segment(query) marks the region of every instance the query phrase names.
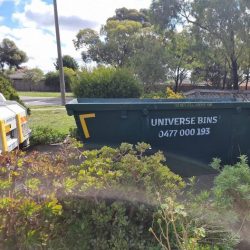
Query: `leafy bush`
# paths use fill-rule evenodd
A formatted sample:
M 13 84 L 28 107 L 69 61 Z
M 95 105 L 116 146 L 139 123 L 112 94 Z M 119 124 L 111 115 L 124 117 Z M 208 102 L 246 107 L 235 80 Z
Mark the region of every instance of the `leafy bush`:
M 45 247 L 47 242 L 56 235 L 55 228 L 62 213 L 62 206 L 58 201 L 55 194 L 56 190 L 53 183 L 61 180 L 68 174 L 66 166 L 70 164 L 69 160 L 71 159 L 68 154 L 62 153 L 58 154 L 56 158 L 53 155 L 43 154 L 36 152 L 26 154 L 20 151 L 15 151 L 10 153 L 0 156 L 0 249 L 40 249 Z
M 210 203 L 206 194 L 207 190 L 198 194 L 192 194 L 192 199 L 186 200 L 185 198 L 185 202 L 181 202 L 179 198 L 172 197 L 168 197 L 162 200 L 159 196 L 160 206 L 154 218 L 154 228 L 150 228 L 150 231 L 162 247 L 162 249 L 172 250 L 170 249 L 189 250 L 211 250 L 209 249 L 218 250 L 233 250 L 239 241 L 238 235 L 232 232 L 223 221 L 220 214 L 211 211 L 211 200 Z M 214 216 L 213 221 L 209 220 L 207 216 Z M 183 196 L 186 197 L 191 195 L 184 192 Z
M 60 91 L 60 86 L 59 71 L 55 71 L 53 72 L 48 72 L 45 76 L 45 84 L 48 86 L 52 86 L 54 89 L 54 91 Z M 76 72 L 70 68 L 68 68 L 64 67 L 65 88 L 66 90 L 67 91 L 71 91 L 71 86 L 76 79 Z
M 80 73 L 79 78 L 73 85 L 73 92 L 76 97 L 95 98 L 135 98 L 140 96 L 141 90 L 140 84 L 129 70 L 120 68 L 118 69 L 110 67 L 107 68 L 103 67 L 99 67 L 91 71 L 92 72 L 85 70 Z
M 16 101 L 22 105 L 22 106 L 26 107 L 24 103 L 22 102 L 17 93 L 15 89 L 13 88 L 11 83 L 10 80 L 0 73 L 0 93 L 2 93 L 7 100 L 11 100 Z M 30 113 L 30 109 L 26 109 L 28 110 L 28 113 Z
M 161 91 L 155 92 L 153 91 L 149 93 L 145 93 L 143 96 L 143 98 L 147 98 L 160 99 L 165 99 L 163 98 L 172 99 L 181 99 L 185 97 L 180 93 L 176 93 L 169 87 L 167 87 L 165 91 L 166 92 Z
M 156 189 L 169 195 L 175 195 L 184 185 L 182 179 L 170 171 L 162 162 L 164 158 L 161 153 L 144 156 L 144 152 L 149 149 L 149 145 L 142 143 L 134 147 L 129 144 L 123 144 L 117 149 L 105 147 L 99 150 L 86 151 L 82 153 L 72 144 L 67 145 L 56 154 L 49 154 L 31 153 L 27 155 L 20 152 L 14 152 L 4 155 L 0 160 L 0 249 L 7 249 L 106 249 L 159 249 L 157 243 L 147 230 L 151 225 L 154 211 L 156 211 L 154 195 Z
M 37 127 L 32 127 L 32 134 L 30 139 L 31 145 L 38 145 L 42 144 L 45 145 L 62 142 L 66 137 L 67 135 L 58 131 L 58 130 L 49 127 L 41 126 L 35 126 Z
M 203 194 L 194 197 L 193 203 L 185 206 L 180 202 L 185 184 L 180 177 L 171 172 L 164 164 L 164 158 L 161 152 L 150 155 L 148 151 L 150 146 L 144 143 L 140 143 L 135 146 L 128 144 L 123 144 L 118 148 L 103 147 L 102 149 L 81 152 L 75 143 L 64 144 L 59 152 L 51 154 L 34 152 L 27 154 L 19 151 L 5 154 L 0 158 L 0 249 L 98 249 L 102 250 L 113 249 L 186 249 L 203 250 L 214 249 L 219 250 L 230 249 L 233 244 L 227 236 L 230 235 L 221 227 L 208 228 L 212 225 L 201 220 L 207 212 L 209 203 L 204 202 L 208 196 Z M 167 239 L 172 247 L 168 247 Z M 186 193 L 182 196 L 186 198 Z M 159 201 L 163 200 L 159 206 Z M 218 220 L 220 225 L 222 220 Z
M 156 222 L 155 222 L 160 229 L 159 235 L 157 235 L 151 227 L 150 231 L 154 236 L 163 248 L 168 250 L 175 249 L 183 250 L 190 249 L 196 250 L 201 249 L 206 249 L 198 242 L 205 237 L 205 229 L 202 227 L 197 225 L 197 222 L 188 217 L 188 214 L 183 204 L 180 203 L 169 196 L 161 205 L 156 216 Z M 220 249 L 215 247 L 214 249 Z
M 249 243 L 250 219 L 250 195 L 249 197 L 250 189 L 250 167 L 248 164 L 248 160 L 246 156 L 242 155 L 237 163 L 233 165 L 227 165 L 223 167 L 221 166 L 221 162 L 219 159 L 215 159 L 211 165 L 217 170 L 221 170 L 220 174 L 216 177 L 213 191 L 217 207 L 222 211 L 221 213 L 226 213 L 231 212 L 231 216 L 228 220 L 231 225 L 236 228 L 242 240 L 247 240 Z
M 171 88 L 167 87 L 166 90 L 166 98 L 173 99 L 182 99 L 183 97 L 183 95 L 182 94 L 177 92 L 175 93 Z

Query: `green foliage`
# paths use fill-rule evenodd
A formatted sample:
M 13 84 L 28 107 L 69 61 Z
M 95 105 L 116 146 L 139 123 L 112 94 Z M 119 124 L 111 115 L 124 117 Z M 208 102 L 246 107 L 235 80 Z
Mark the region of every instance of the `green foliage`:
M 73 92 L 76 97 L 99 98 L 125 98 L 140 97 L 141 89 L 139 83 L 129 70 L 120 68 L 121 69 L 117 69 L 110 67 L 107 68 L 103 67 L 99 67 L 91 71 L 82 71 L 79 75 L 78 81 L 74 83 L 73 88 Z
M 72 57 L 68 55 L 64 55 L 62 58 L 63 63 L 63 67 L 71 69 L 75 71 L 79 69 L 79 66 L 76 60 Z M 56 69 L 56 70 L 60 70 L 59 69 L 58 59 L 57 59 L 55 64 L 54 65 Z
M 56 71 L 52 72 L 48 72 L 45 76 L 45 84 L 48 86 L 53 86 L 55 91 L 60 91 L 60 86 L 59 71 Z M 71 87 L 73 83 L 76 79 L 77 73 L 73 70 L 70 68 L 68 68 L 64 67 L 64 71 L 65 85 L 66 91 L 71 91 Z
M 164 94 L 164 92 L 154 92 L 154 91 L 143 95 L 143 98 L 147 98 L 160 99 L 165 99 L 163 98 L 172 99 L 181 99 L 185 97 L 180 93 L 176 92 L 176 93 L 169 87 L 167 87 Z
M 203 40 L 208 40 L 212 44 L 221 44 L 221 50 L 224 54 L 224 62 L 226 59 L 231 70 L 231 82 L 233 85 L 234 89 L 238 89 L 238 82 L 239 78 L 238 69 L 241 63 L 239 59 L 241 57 L 246 57 L 247 53 L 244 52 L 242 45 L 248 43 L 250 38 L 249 26 L 250 22 L 249 11 L 250 7 L 248 1 L 242 0 L 229 0 L 206 1 L 199 0 L 192 4 L 191 3 L 192 13 L 195 19 L 190 22 L 194 23 L 198 28 L 198 34 L 203 37 Z
M 113 66 L 124 66 L 126 62 L 130 57 L 133 53 L 134 49 L 134 43 L 132 42 L 132 38 L 142 27 L 142 23 L 130 20 L 110 20 L 103 26 L 99 34 L 95 31 L 90 29 L 86 29 L 80 30 L 76 36 L 76 39 L 73 41 L 76 49 L 87 48 L 87 51 L 82 51 L 82 58 L 85 63 L 93 61 L 97 63 L 102 63 L 109 64 Z M 101 37 L 105 36 L 105 42 Z
M 148 231 L 153 219 L 153 215 L 156 210 L 154 193 L 157 189 L 167 195 L 175 195 L 185 186 L 181 178 L 170 171 L 164 164 L 164 156 L 159 152 L 153 155 L 144 154 L 151 147 L 143 142 L 134 146 L 127 144 L 123 144 L 118 148 L 104 147 L 99 150 L 86 151 L 82 153 L 72 144 L 66 145 L 56 154 L 39 153 L 35 152 L 27 154 L 19 152 L 14 152 L 3 155 L 0 159 L 0 243 L 1 249 L 104 249 L 160 249 L 157 243 Z
M 215 203 L 211 197 L 211 192 L 196 190 L 196 178 L 192 177 L 187 184 L 187 187 L 184 192 L 179 193 L 179 197 L 174 197 L 172 196 L 165 198 L 158 194 L 159 208 L 156 214 L 155 212 L 153 227 L 150 228 L 150 231 L 163 249 L 169 250 L 174 249 L 183 249 L 203 250 L 207 249 L 226 250 L 224 249 L 233 250 L 239 242 L 239 237 L 237 233 L 233 232 L 230 228 L 235 229 L 235 225 L 228 223 L 226 216 L 232 216 L 232 213 L 224 211 L 222 216 L 221 211 L 217 208 Z
M 124 7 L 122 8 L 120 8 L 116 9 L 115 14 L 115 16 L 108 18 L 108 20 L 106 21 L 117 20 L 121 21 L 128 20 L 139 22 L 145 27 L 150 26 L 149 19 L 149 14 L 147 9 L 142 9 L 138 11 L 135 9 L 128 9 Z
M 150 156 L 149 152 L 150 146 L 144 143 L 139 143 L 135 146 L 125 143 L 116 148 L 104 147 L 98 150 L 81 151 L 74 141 L 63 146 L 58 152 L 49 154 L 34 152 L 27 154 L 19 151 L 5 154 L 0 158 L 0 249 L 98 249 L 102 250 L 113 249 L 156 249 L 184 249 L 203 250 L 214 249 L 219 250 L 232 249 L 236 242 L 228 231 L 221 225 L 222 221 L 217 214 L 215 225 L 207 220 L 207 215 L 212 207 L 208 192 L 203 192 L 198 195 L 184 192 L 185 184 L 181 178 L 170 171 L 164 163 L 164 156 L 160 151 Z M 193 177 L 190 181 L 191 187 L 196 182 Z M 182 198 L 186 203 L 181 202 Z
M 179 22 L 180 20 L 179 12 L 181 8 L 181 1 L 177 0 L 153 0 L 150 7 L 150 19 L 153 24 L 161 31 L 169 30 L 173 30 Z
M 181 93 L 175 92 L 170 88 L 168 86 L 166 89 L 166 97 L 170 99 L 182 99 L 184 97 Z
M 150 227 L 150 231 L 154 236 L 163 248 L 167 250 L 176 249 L 184 250 L 188 249 L 192 250 L 203 249 L 202 245 L 198 242 L 205 237 L 206 233 L 204 228 L 198 226 L 195 220 L 188 218 L 188 214 L 184 206 L 175 200 L 170 197 L 168 197 L 161 205 L 155 217 L 155 223 L 160 229 L 159 235 Z
M 24 103 L 23 103 L 19 97 L 17 92 L 16 91 L 12 86 L 10 80 L 4 76 L 4 75 L 0 73 L 0 93 L 2 93 L 7 100 L 11 100 L 16 101 L 22 105 L 22 106 L 26 107 Z M 28 108 L 28 113 L 30 113 L 30 111 Z
M 132 68 L 138 76 L 142 82 L 148 84 L 152 84 L 160 82 L 165 82 L 167 74 L 167 69 L 166 64 L 168 63 L 166 51 L 165 44 L 161 36 L 157 36 L 152 26 L 141 30 L 133 37 L 132 42 L 134 45 L 134 49 L 133 54 L 125 64 Z
M 249 215 L 250 207 L 250 168 L 248 164 L 248 160 L 246 156 L 240 156 L 239 161 L 235 165 L 229 166 L 224 166 L 219 176 L 216 177 L 214 190 L 215 198 L 218 204 L 223 207 L 228 208 L 232 208 L 239 212 L 239 214 L 245 214 Z M 218 161 L 216 165 L 221 164 Z
M 199 42 L 198 51 L 203 51 L 194 57 L 202 62 L 204 71 L 208 71 L 209 78 L 214 78 L 213 74 L 217 74 L 217 81 L 222 79 L 224 87 L 228 72 L 231 76 L 231 84 L 228 84 L 228 87 L 233 87 L 238 90 L 239 78 L 239 68 L 244 67 L 244 62 L 247 58 L 248 54 L 246 52 L 245 43 L 249 47 L 250 34 L 249 29 L 250 20 L 249 15 L 249 1 L 241 0 L 199 0 L 193 1 L 181 0 L 154 0 L 150 7 L 151 11 L 152 21 L 157 28 L 167 37 L 171 34 L 174 28 L 181 24 L 192 30 L 192 37 Z M 208 61 L 204 60 L 203 52 L 212 51 L 213 56 Z M 185 51 L 184 56 L 189 55 Z M 178 58 L 178 50 L 176 55 Z
M 9 68 L 20 68 L 20 64 L 21 64 L 28 61 L 28 59 L 26 53 L 18 48 L 14 42 L 11 40 L 6 38 L 2 40 L 2 41 L 0 44 L 0 67 L 2 68 L 2 72 L 4 70 L 4 66 L 8 64 Z
M 63 177 L 66 173 L 66 169 L 62 167 L 70 164 L 68 161 L 69 156 L 60 154 L 55 157 L 45 154 L 41 154 L 34 152 L 27 155 L 20 151 L 18 151 L 2 155 L 0 159 L 0 248 L 3 249 L 40 249 L 46 247 L 47 242 L 56 235 L 55 228 L 57 221 L 61 218 L 62 210 L 62 206 L 55 197 L 55 189 L 52 189 L 53 183 Z M 7 179 L 10 185 L 1 185 L 2 183 L 6 183 Z
M 34 126 L 36 127 L 32 127 L 32 134 L 30 139 L 31 145 L 45 145 L 62 142 L 66 137 L 68 135 L 50 127 L 44 126 Z
M 42 80 L 44 76 L 44 74 L 42 70 L 38 68 L 32 68 L 34 69 L 30 69 L 26 71 L 25 72 L 24 79 L 29 81 L 33 83 L 34 84 L 35 84 Z
M 176 33 L 171 36 L 171 40 L 170 41 L 166 46 L 167 61 L 168 69 L 168 78 L 172 80 L 173 79 L 175 83 L 174 91 L 176 92 L 180 90 L 179 89 L 183 81 L 187 76 L 187 72 L 193 68 L 193 64 L 196 65 L 197 61 L 195 53 L 194 38 L 193 38 L 191 33 L 186 30 L 181 31 L 183 32 Z

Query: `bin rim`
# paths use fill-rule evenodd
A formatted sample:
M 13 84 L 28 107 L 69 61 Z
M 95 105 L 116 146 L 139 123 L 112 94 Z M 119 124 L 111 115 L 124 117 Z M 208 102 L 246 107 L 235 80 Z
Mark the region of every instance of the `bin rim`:
M 177 102 L 184 103 L 189 103 L 187 102 L 194 103 L 249 103 L 245 101 L 238 101 L 237 99 L 233 98 L 222 98 L 224 99 L 218 98 L 204 98 L 197 99 L 193 98 L 173 99 L 163 99 L 141 98 L 75 98 L 66 104 L 66 105 L 71 104 L 120 104 L 128 105 L 126 104 L 151 104 L 158 103 L 156 104 L 173 103 L 179 103 Z
M 230 109 L 235 108 L 240 111 L 243 108 L 250 108 L 250 102 L 240 102 L 235 100 L 229 99 L 153 99 L 119 98 L 77 98 L 66 104 L 66 108 L 68 115 L 73 115 L 87 112 L 96 111 L 128 110 L 134 111 L 143 110 L 145 114 L 147 111 L 154 110 L 178 110 L 219 109 Z

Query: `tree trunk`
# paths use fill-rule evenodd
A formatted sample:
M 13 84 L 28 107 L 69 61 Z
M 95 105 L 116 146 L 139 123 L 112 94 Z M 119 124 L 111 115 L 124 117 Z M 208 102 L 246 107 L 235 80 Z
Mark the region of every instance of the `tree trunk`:
M 248 68 L 246 79 L 246 85 L 245 89 L 247 90 L 248 89 L 248 85 L 249 79 L 250 70 Z
M 177 67 L 177 71 L 175 79 L 175 83 L 174 92 L 177 93 L 179 84 L 179 67 Z
M 238 90 L 239 89 L 238 80 L 238 66 L 237 59 L 234 57 L 232 57 L 231 60 L 231 79 L 233 84 L 233 88 L 234 90 Z
M 223 79 L 223 84 L 222 89 L 224 90 L 225 89 L 227 76 L 227 72 L 225 69 Z
M 178 89 L 178 84 L 179 86 L 178 81 L 179 83 L 178 77 L 176 77 L 175 82 L 174 92 L 177 93 Z

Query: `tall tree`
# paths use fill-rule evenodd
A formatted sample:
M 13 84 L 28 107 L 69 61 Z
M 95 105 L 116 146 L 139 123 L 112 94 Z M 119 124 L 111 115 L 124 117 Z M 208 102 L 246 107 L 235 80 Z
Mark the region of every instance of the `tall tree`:
M 153 0 L 150 7 L 150 20 L 152 24 L 154 24 L 158 31 L 164 32 L 165 31 L 170 31 L 174 30 L 177 24 L 182 22 L 181 21 L 180 11 L 181 9 L 181 0 Z
M 193 38 L 195 42 L 195 47 L 193 47 L 197 63 L 193 65 L 191 77 L 191 80 L 196 82 L 199 81 L 205 81 L 209 84 L 217 88 L 231 88 L 229 78 L 230 66 L 226 58 L 224 49 L 222 45 L 218 41 L 213 39 L 209 37 L 204 38 L 204 34 L 200 34 L 204 32 L 194 25 L 191 30 Z
M 70 68 L 75 71 L 79 68 L 79 66 L 77 62 L 74 58 L 69 55 L 64 55 L 62 58 L 64 68 L 65 67 Z M 54 65 L 57 71 L 58 69 L 59 71 L 58 59 L 57 59 L 55 63 L 54 64 Z
M 185 30 L 181 31 L 183 32 L 173 34 L 170 39 L 167 43 L 166 48 L 167 58 L 168 78 L 173 79 L 175 84 L 174 88 L 175 92 L 179 91 L 179 87 L 180 87 L 183 81 L 187 76 L 188 71 L 192 69 L 194 67 L 193 64 L 196 64 L 195 51 L 195 46 L 193 38 L 189 32 Z
M 166 69 L 167 59 L 166 48 L 161 36 L 156 35 L 152 27 L 148 27 L 141 30 L 134 38 L 135 50 L 133 56 L 128 60 L 127 66 L 131 67 L 133 71 L 137 74 L 143 83 L 153 84 L 159 82 L 165 82 L 167 78 L 167 67 Z
M 240 67 L 240 57 L 244 56 L 244 45 L 250 40 L 250 1 L 246 0 L 195 0 L 191 1 L 187 0 L 153 0 L 151 7 L 152 19 L 154 23 L 164 30 L 170 30 L 181 24 L 185 25 L 190 24 L 196 27 L 197 34 L 202 36 L 203 41 L 215 43 L 220 46 L 225 58 L 230 68 L 231 81 L 234 89 L 238 89 L 239 77 L 238 71 Z
M 230 66 L 231 79 L 234 89 L 238 89 L 239 78 L 238 71 L 240 66 L 239 59 L 244 54 L 244 45 L 250 40 L 250 1 L 242 0 L 196 0 L 186 5 L 186 8 L 182 8 L 182 16 L 185 17 L 188 22 L 198 27 L 201 32 L 199 33 L 204 35 L 204 39 L 212 39 L 222 46 L 226 59 Z
M 124 7 L 122 8 L 120 8 L 116 9 L 115 14 L 114 16 L 107 19 L 107 21 L 111 21 L 114 20 L 120 21 L 129 20 L 141 23 L 144 26 L 142 27 L 147 27 L 151 26 L 150 21 L 149 10 L 147 9 L 142 9 L 138 11 L 139 10 L 133 9 L 128 9 Z
M 9 39 L 6 38 L 2 40 L 2 41 L 0 44 L 0 65 L 3 71 L 5 65 L 8 65 L 10 69 L 11 68 L 20 68 L 20 65 L 23 63 L 28 61 L 28 58 L 25 52 L 19 49 L 14 42 Z
M 129 20 L 117 21 L 119 20 L 109 20 L 102 28 L 100 34 L 93 30 L 89 29 L 84 29 L 79 31 L 74 42 L 75 48 L 78 49 L 85 48 L 86 50 L 82 52 L 82 58 L 84 62 L 94 61 L 100 63 L 110 64 L 114 66 L 124 66 L 126 62 L 131 56 L 133 53 L 134 47 L 134 43 L 132 42 L 132 38 L 142 27 L 141 23 Z M 103 36 L 104 40 L 100 38 Z
M 245 83 L 245 87 L 246 91 L 248 89 L 248 85 L 250 80 L 250 39 L 247 44 L 246 42 L 244 49 L 243 48 L 244 54 L 239 60 L 240 60 L 241 68 L 241 74 L 242 72 L 241 79 L 241 83 Z

